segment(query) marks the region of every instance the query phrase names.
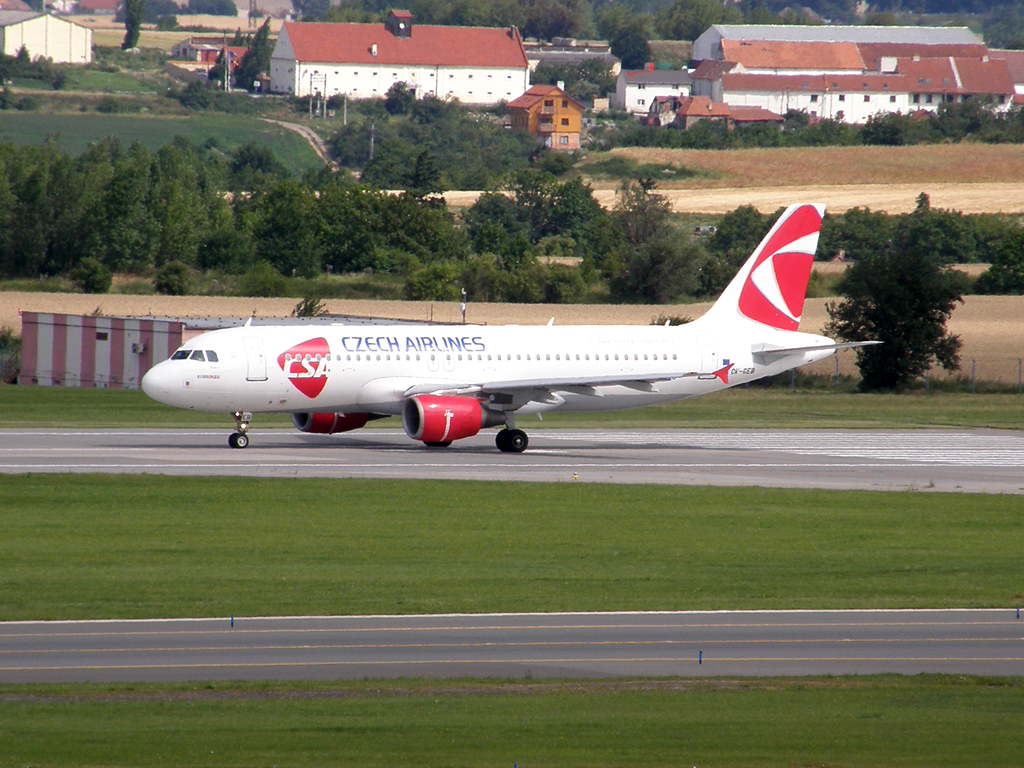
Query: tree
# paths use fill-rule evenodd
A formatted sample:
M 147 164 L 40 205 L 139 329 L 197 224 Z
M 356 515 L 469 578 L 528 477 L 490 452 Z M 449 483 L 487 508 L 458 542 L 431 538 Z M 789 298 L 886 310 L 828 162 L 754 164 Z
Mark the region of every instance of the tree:
M 693 41 L 711 26 L 717 24 L 734 24 L 743 22 L 742 13 L 733 5 L 724 5 L 717 0 L 677 0 L 674 4 L 659 11 L 656 17 L 656 26 L 664 36 L 670 39 Z
M 625 234 L 626 242 L 619 250 L 620 270 L 611 278 L 609 286 L 613 297 L 622 300 L 637 300 L 662 303 L 696 290 L 699 267 L 704 257 L 701 247 L 675 228 L 669 220 L 669 204 L 666 197 L 652 193 L 653 181 L 627 181 L 620 189 L 613 215 Z
M 978 278 L 975 287 L 976 292 L 986 294 L 1024 294 L 1024 229 L 1016 227 L 1006 234 L 992 258 L 990 268 Z
M 410 89 L 406 83 L 401 81 L 395 83 L 390 86 L 385 96 L 384 107 L 387 112 L 392 115 L 407 114 L 410 110 L 416 100 L 414 91 Z
M 961 302 L 967 279 L 961 272 L 944 267 L 919 251 L 909 251 L 890 246 L 881 252 L 866 254 L 847 270 L 838 287 L 845 298 L 841 303 L 830 302 L 826 307 L 830 317 L 824 332 L 844 341 L 882 341 L 880 345 L 861 348 L 857 350 L 857 364 L 862 377 L 861 388 L 868 391 L 899 389 L 931 368 L 934 360 L 946 370 L 956 370 L 959 366 L 960 338 L 947 332 L 946 324 L 957 302 Z
M 112 283 L 112 277 L 109 270 L 95 258 L 86 257 L 81 260 L 78 267 L 71 274 L 71 278 L 83 292 L 93 294 L 108 293 Z
M 124 20 L 126 32 L 122 45 L 122 50 L 130 50 L 136 48 L 137 46 L 145 11 L 145 0 L 124 0 Z
M 154 287 L 157 293 L 174 296 L 181 296 L 189 294 L 190 284 L 190 271 L 188 265 L 180 261 L 170 261 L 163 266 L 157 274 L 154 283 Z
M 612 54 L 620 58 L 624 69 L 641 69 L 646 62 L 653 60 L 648 42 L 651 35 L 652 20 L 649 14 L 638 14 L 627 5 L 620 3 L 609 4 L 598 20 L 598 32 L 609 41 Z
M 269 71 L 271 56 L 273 49 L 269 39 L 270 29 L 270 19 L 269 16 L 253 37 L 236 71 L 235 77 L 236 85 L 251 91 L 255 90 L 255 82 L 258 76 Z

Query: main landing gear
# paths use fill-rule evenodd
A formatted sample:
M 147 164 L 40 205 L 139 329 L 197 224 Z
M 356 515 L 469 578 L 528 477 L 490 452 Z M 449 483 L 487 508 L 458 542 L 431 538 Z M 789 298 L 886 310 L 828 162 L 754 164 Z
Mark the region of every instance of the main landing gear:
M 228 439 L 228 445 L 234 449 L 243 449 L 247 447 L 249 443 L 249 439 L 247 434 L 247 430 L 252 417 L 252 413 L 246 412 L 236 411 L 233 415 L 235 419 L 237 431 L 231 434 Z
M 527 434 L 523 430 L 512 428 L 506 428 L 501 430 L 497 433 L 495 442 L 498 449 L 503 452 L 522 453 L 528 447 L 529 441 Z

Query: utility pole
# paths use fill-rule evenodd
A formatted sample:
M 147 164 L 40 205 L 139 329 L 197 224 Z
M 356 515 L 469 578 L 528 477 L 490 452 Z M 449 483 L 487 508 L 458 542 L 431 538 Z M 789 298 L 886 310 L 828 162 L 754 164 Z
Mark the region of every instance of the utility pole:
M 375 120 L 371 125 L 370 144 L 369 159 L 372 160 L 374 155 L 375 133 Z

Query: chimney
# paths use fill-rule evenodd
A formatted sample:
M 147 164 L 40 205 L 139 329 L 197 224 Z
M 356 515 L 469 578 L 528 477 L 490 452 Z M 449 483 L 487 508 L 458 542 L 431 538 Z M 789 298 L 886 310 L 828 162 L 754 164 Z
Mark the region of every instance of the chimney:
M 561 81 L 557 81 L 557 88 L 562 91 L 566 90 L 565 89 L 565 85 L 564 81 L 559 80 Z
M 373 57 L 377 57 L 378 53 L 378 48 L 377 44 L 372 44 L 371 47 L 371 54 Z
M 655 66 L 654 62 L 647 62 L 645 66 L 646 71 L 650 71 L 648 72 L 654 71 L 655 67 Z

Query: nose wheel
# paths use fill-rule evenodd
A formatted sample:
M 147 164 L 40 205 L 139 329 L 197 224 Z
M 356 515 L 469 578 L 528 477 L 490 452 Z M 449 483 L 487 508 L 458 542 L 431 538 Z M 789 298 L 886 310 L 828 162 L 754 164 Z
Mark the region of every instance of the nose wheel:
M 249 443 L 249 439 L 247 434 L 247 430 L 253 414 L 249 412 L 235 412 L 233 415 L 235 419 L 237 431 L 231 434 L 228 439 L 228 446 L 234 449 L 243 449 L 247 447 Z
M 527 449 L 529 443 L 528 436 L 523 430 L 506 428 L 501 430 L 497 433 L 495 442 L 498 449 L 503 452 L 521 453 Z

